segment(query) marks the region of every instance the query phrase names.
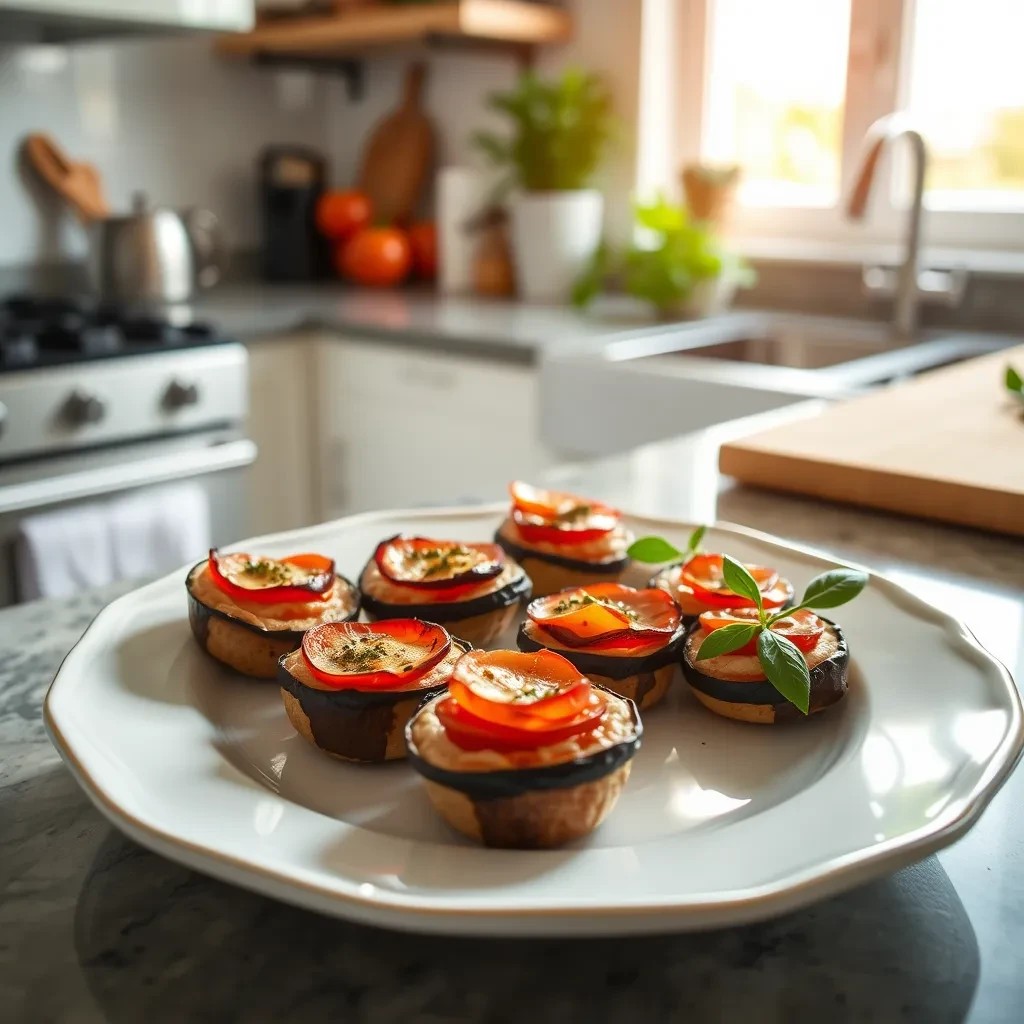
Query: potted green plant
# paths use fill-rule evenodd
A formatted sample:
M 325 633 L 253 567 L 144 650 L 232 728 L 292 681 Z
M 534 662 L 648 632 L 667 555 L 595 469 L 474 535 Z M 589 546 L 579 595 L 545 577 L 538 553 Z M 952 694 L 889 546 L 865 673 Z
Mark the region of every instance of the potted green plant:
M 601 239 L 604 199 L 598 190 L 587 187 L 605 150 L 612 128 L 611 96 L 599 75 L 569 69 L 556 81 L 544 81 L 529 72 L 522 75 L 514 91 L 489 96 L 488 105 L 512 120 L 512 134 L 504 137 L 491 132 L 477 132 L 472 140 L 504 174 L 500 189 L 516 189 L 510 202 L 510 222 L 517 279 L 522 297 L 537 301 L 566 300 L 576 279 Z
M 686 208 L 660 198 L 651 204 L 634 204 L 635 225 L 642 231 L 623 253 L 615 254 L 605 243 L 598 246 L 585 269 L 578 277 L 573 290 L 573 302 L 584 307 L 612 280 L 620 284 L 624 291 L 653 305 L 659 315 L 695 317 L 721 312 L 729 306 L 737 289 L 754 284 L 755 274 L 741 258 L 725 250 L 710 224 L 692 219 Z

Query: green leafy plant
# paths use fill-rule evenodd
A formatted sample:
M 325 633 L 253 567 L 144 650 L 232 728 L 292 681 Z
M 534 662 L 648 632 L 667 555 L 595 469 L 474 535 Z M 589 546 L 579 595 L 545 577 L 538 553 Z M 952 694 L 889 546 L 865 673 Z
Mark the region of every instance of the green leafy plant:
M 1024 379 L 1018 371 L 1011 365 L 1007 365 L 1005 373 L 1005 385 L 1008 390 L 1013 393 L 1024 399 Z
M 820 574 L 809 582 L 799 604 L 775 613 L 765 611 L 759 585 L 744 566 L 727 555 L 723 555 L 723 575 L 726 586 L 734 593 L 753 601 L 757 610 L 757 622 L 731 624 L 710 632 L 702 642 L 696 660 L 705 660 L 735 651 L 756 639 L 758 658 L 766 677 L 780 694 L 806 715 L 809 709 L 810 675 L 803 654 L 789 639 L 771 630 L 772 625 L 802 609 L 822 610 L 838 607 L 854 599 L 866 586 L 869 577 L 861 570 L 839 567 Z M 692 536 L 685 552 L 661 538 L 647 537 L 636 540 L 628 550 L 630 556 L 640 561 L 656 563 L 688 557 L 696 551 L 701 540 Z
M 610 93 L 600 76 L 571 68 L 555 81 L 544 81 L 531 72 L 523 73 L 514 91 L 494 94 L 488 98 L 488 107 L 511 118 L 513 127 L 511 136 L 505 137 L 485 131 L 476 132 L 471 140 L 498 167 L 507 169 L 506 186 L 516 184 L 529 191 L 573 190 L 585 187 L 596 170 L 612 132 L 613 117 Z
M 706 525 L 701 525 L 691 533 L 685 551 L 680 551 L 673 545 L 661 537 L 649 536 L 634 541 L 627 550 L 628 557 L 646 564 L 658 564 L 677 559 L 687 559 L 697 554 L 707 529 Z
M 741 259 L 725 250 L 710 227 L 691 218 L 685 208 L 660 197 L 652 204 L 634 204 L 634 221 L 642 236 L 617 257 L 605 243 L 596 252 L 574 287 L 573 300 L 577 306 L 585 306 L 601 292 L 611 277 L 619 277 L 626 292 L 650 303 L 661 313 L 673 312 L 690 297 L 696 285 L 726 273 L 734 275 L 739 286 L 748 286 L 754 283 L 754 273 Z

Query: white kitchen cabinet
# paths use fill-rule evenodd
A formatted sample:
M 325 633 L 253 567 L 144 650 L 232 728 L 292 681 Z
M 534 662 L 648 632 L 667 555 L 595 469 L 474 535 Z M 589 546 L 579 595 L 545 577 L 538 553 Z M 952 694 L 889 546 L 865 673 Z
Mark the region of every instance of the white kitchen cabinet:
M 248 475 L 249 501 L 251 528 L 254 534 L 278 531 L 309 524 L 320 519 L 314 487 L 314 469 L 317 463 L 315 431 L 315 389 L 313 379 L 313 334 L 297 333 L 253 342 L 248 345 L 250 381 L 250 410 L 247 425 L 248 434 L 260 449 L 257 460 Z
M 537 367 L 472 356 L 415 350 L 375 342 L 324 337 L 315 344 L 320 462 L 318 495 L 321 512 L 326 518 L 361 510 L 451 503 L 466 500 L 500 500 L 510 478 L 533 478 L 551 461 L 539 439 L 539 373 Z

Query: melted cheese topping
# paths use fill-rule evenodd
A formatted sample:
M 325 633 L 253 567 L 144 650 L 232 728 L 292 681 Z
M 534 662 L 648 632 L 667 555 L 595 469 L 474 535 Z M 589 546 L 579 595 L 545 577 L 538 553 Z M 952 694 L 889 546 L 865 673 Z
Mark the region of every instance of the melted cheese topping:
M 624 528 L 621 524 L 604 536 L 592 541 L 580 544 L 555 544 L 525 540 L 515 522 L 510 518 L 506 518 L 500 528 L 500 535 L 512 544 L 529 550 L 587 562 L 600 563 L 617 561 L 625 557 L 627 549 L 634 539 L 632 533 Z
M 402 605 L 426 605 L 434 602 L 446 604 L 468 601 L 493 593 L 507 586 L 524 575 L 522 568 L 512 558 L 507 558 L 501 574 L 484 581 L 461 594 L 456 598 L 437 598 L 429 588 L 414 588 L 397 585 L 381 574 L 375 563 L 368 564 L 360 580 L 360 588 L 369 598 L 389 604 Z
M 687 639 L 685 647 L 686 658 L 698 671 L 724 681 L 745 682 L 760 682 L 766 679 L 757 654 L 725 654 L 701 661 L 696 660 L 696 656 L 707 633 L 703 628 L 694 631 Z M 834 627 L 826 623 L 825 628 L 815 647 L 810 652 L 804 652 L 804 659 L 810 671 L 833 656 L 839 648 L 839 639 Z
M 551 745 L 530 750 L 500 751 L 489 750 L 465 751 L 449 739 L 435 711 L 438 702 L 445 698 L 444 694 L 427 703 L 415 716 L 411 724 L 412 739 L 420 756 L 434 766 L 455 771 L 494 771 L 560 764 L 593 754 L 631 739 L 637 734 L 627 702 L 613 694 L 603 693 L 607 703 L 607 710 L 600 724 L 593 730 Z
M 210 575 L 208 566 L 204 565 L 192 575 L 191 592 L 202 604 L 237 619 L 268 630 L 306 630 L 322 623 L 343 620 L 353 612 L 357 603 L 357 596 L 353 588 L 339 578 L 335 580 L 330 596 L 325 600 L 297 603 L 290 602 L 271 604 L 236 599 L 221 590 Z
M 375 688 L 369 689 L 364 692 L 401 692 L 421 690 L 447 683 L 451 675 L 455 665 L 466 651 L 453 639 L 450 650 L 444 659 L 419 678 L 390 690 Z M 325 685 L 313 675 L 308 666 L 301 650 L 297 649 L 284 657 L 282 665 L 286 671 L 304 685 L 310 688 L 327 691 L 335 691 L 342 688 Z

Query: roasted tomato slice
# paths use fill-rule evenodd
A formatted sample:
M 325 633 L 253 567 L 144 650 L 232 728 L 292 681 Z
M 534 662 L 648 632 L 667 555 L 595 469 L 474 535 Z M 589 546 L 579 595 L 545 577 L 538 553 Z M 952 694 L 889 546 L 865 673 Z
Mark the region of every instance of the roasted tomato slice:
M 524 729 L 545 728 L 553 722 L 564 722 L 576 716 L 587 704 L 592 689 L 589 680 L 564 657 L 549 651 L 526 653 L 515 651 L 471 651 L 459 659 L 449 685 L 450 693 L 462 707 L 483 720 Z
M 380 574 L 393 583 L 412 588 L 449 593 L 468 590 L 499 575 L 505 566 L 505 552 L 496 544 L 481 543 L 467 544 L 458 542 L 417 537 L 396 536 L 381 543 L 375 551 L 374 558 Z
M 238 600 L 265 604 L 304 603 L 325 600 L 330 598 L 335 578 L 335 564 L 333 560 L 317 554 L 298 554 L 279 559 L 257 558 L 245 553 L 220 554 L 211 548 L 208 560 L 209 572 L 215 584 L 225 593 Z
M 771 630 L 787 638 L 800 650 L 806 652 L 813 650 L 824 631 L 824 622 L 810 610 L 801 609 L 772 624 Z M 699 617 L 700 626 L 708 633 L 732 624 L 756 622 L 758 618 L 756 607 L 728 610 L 715 610 L 702 613 Z M 757 654 L 757 643 L 756 638 L 750 642 L 730 653 L 740 655 Z
M 420 678 L 445 658 L 451 647 L 451 637 L 441 626 L 414 619 L 394 619 L 376 623 L 328 623 L 309 630 L 303 636 L 302 651 L 306 664 L 317 680 L 333 688 L 376 689 L 397 689 Z
M 565 591 L 532 601 L 526 612 L 535 625 L 566 646 L 592 648 L 645 646 L 654 641 L 665 640 L 674 634 L 680 623 L 679 611 L 671 596 L 662 590 L 654 588 L 639 590 L 616 583 L 600 583 Z
M 513 482 L 509 488 L 513 501 L 511 517 L 524 540 L 528 542 L 570 545 L 588 543 L 605 536 L 618 526 L 621 516 L 618 510 L 604 504 L 562 492 L 541 490 L 520 482 Z
M 599 693 L 592 690 L 585 706 L 572 718 L 529 729 L 496 723 L 479 717 L 466 709 L 452 696 L 437 703 L 436 713 L 448 737 L 460 748 L 471 751 L 487 749 L 498 750 L 534 749 L 561 742 L 592 730 L 602 721 L 606 708 L 605 698 Z
M 736 594 L 726 586 L 723 573 L 723 556 L 719 554 L 700 554 L 689 560 L 680 570 L 679 582 L 691 589 L 695 598 L 709 606 L 717 608 L 733 608 L 754 607 L 755 603 L 749 598 Z M 778 588 L 781 581 L 778 572 L 772 569 L 753 565 L 744 566 L 757 583 L 762 595 L 762 601 L 767 608 L 783 605 L 788 597 L 788 587 Z

